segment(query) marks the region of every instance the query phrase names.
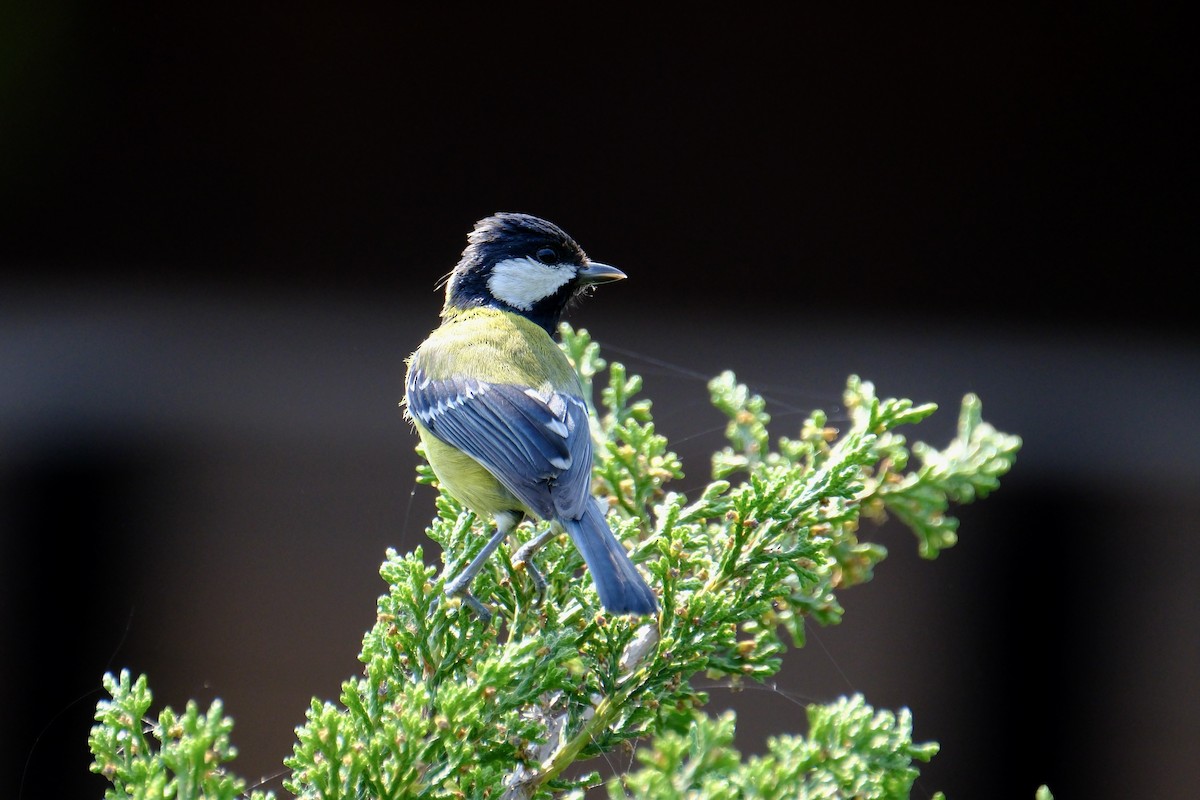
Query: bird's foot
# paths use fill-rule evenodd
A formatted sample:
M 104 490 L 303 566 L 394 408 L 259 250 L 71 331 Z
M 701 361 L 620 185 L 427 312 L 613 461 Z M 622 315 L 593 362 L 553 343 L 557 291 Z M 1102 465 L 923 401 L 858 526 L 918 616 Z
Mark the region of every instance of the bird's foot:
M 528 556 L 522 557 L 519 550 L 514 559 L 514 566 L 523 569 L 528 573 L 533 584 L 538 597 L 538 603 L 541 603 L 547 592 L 548 583 L 544 575 Z
M 445 598 L 454 598 L 469 607 L 486 626 L 490 623 L 493 614 L 484 604 L 468 591 L 464 589 L 456 592 L 445 591 Z M 433 615 L 442 601 L 442 597 L 436 597 L 430 605 L 428 611 L 429 616 Z
M 548 585 L 545 576 L 532 560 L 535 553 L 551 538 L 559 532 L 553 523 L 549 528 L 528 541 L 517 550 L 513 557 L 512 562 L 515 567 L 523 567 L 529 574 L 538 595 L 539 602 L 545 598 Z
M 446 584 L 443 593 L 447 598 L 457 598 L 461 602 L 471 608 L 485 625 L 489 624 L 493 615 L 489 609 L 469 591 L 469 581 L 462 581 L 462 575 Z M 440 601 L 439 597 L 430 608 L 431 615 Z
M 489 624 L 492 618 L 492 612 L 480 601 L 468 591 L 464 591 L 458 595 L 462 602 L 469 606 L 475 613 L 485 626 Z

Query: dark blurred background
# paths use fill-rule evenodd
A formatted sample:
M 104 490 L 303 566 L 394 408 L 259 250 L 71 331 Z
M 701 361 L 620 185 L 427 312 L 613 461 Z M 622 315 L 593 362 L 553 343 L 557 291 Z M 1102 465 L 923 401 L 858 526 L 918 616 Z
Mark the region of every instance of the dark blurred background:
M 436 281 L 454 264 L 473 221 L 497 210 L 525 210 L 559 222 L 596 258 L 623 267 L 630 280 L 602 290 L 570 316 L 646 380 L 659 423 L 685 460 L 684 491 L 702 487 L 721 426 L 700 379 L 728 368 L 772 399 L 777 435 L 795 433 L 807 409 L 839 410 L 840 390 L 852 372 L 875 382 L 881 394 L 938 402 L 943 410 L 909 435 L 942 447 L 951 437 L 961 395 L 980 393 L 986 420 L 1025 439 L 1016 467 L 993 497 L 961 510 L 961 542 L 932 563 L 919 560 L 910 534 L 890 523 L 876 534 L 892 553 L 871 584 L 845 592 L 846 620 L 788 657 L 774 685 L 735 693 L 713 686 L 713 709 L 737 707 L 742 752 L 760 752 L 767 734 L 804 730 L 803 704 L 861 690 L 876 707 L 913 709 L 917 738 L 942 743 L 913 796 L 1028 799 L 1043 781 L 1061 798 L 1186 796 L 1200 784 L 1198 444 L 1194 407 L 1200 380 L 1194 293 L 1196 76 L 1181 21 L 1115 2 L 1082 11 L 942 8 L 694 12 L 474 9 L 297 3 L 275 12 L 239 7 L 42 2 L 0 6 L 0 628 L 9 710 L 0 729 L 4 797 L 100 797 L 106 784 L 88 772 L 87 734 L 105 670 L 148 672 L 158 708 L 221 697 L 235 720 L 236 772 L 274 788 L 310 698 L 335 699 L 373 619 L 384 549 L 421 546 L 433 496 L 414 488 L 414 440 L 398 411 L 404 359 L 437 321 Z

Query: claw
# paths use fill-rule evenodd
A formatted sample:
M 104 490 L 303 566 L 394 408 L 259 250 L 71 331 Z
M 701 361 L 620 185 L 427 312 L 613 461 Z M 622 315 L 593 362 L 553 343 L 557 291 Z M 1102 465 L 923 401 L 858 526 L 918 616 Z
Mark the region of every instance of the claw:
M 560 532 L 555 522 L 549 528 L 528 541 L 517 550 L 513 558 L 514 566 L 522 565 L 529 573 L 531 579 L 539 596 L 539 601 L 544 598 L 548 585 L 545 577 L 532 561 L 533 555 L 551 538 Z

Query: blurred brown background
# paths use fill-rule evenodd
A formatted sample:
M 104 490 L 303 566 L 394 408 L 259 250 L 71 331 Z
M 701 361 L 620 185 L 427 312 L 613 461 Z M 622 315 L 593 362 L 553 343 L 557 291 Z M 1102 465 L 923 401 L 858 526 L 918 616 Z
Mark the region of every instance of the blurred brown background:
M 913 796 L 1028 799 L 1043 781 L 1060 797 L 1182 796 L 1200 784 L 1197 491 L 1200 453 L 1194 410 L 1200 375 L 1191 273 L 1195 266 L 1195 64 L 1182 59 L 1183 25 L 1116 3 L 1081 14 L 924 8 L 895 12 L 684 13 L 409 9 L 295 3 L 284 10 L 50 2 L 4 5 L 0 19 L 0 624 L 10 710 L 2 727 L 3 797 L 100 797 L 106 784 L 88 773 L 87 733 L 105 670 L 147 672 L 160 705 L 222 697 L 235 720 L 236 771 L 252 780 L 277 774 L 310 698 L 335 699 L 373 619 L 384 549 L 422 546 L 433 497 L 413 487 L 414 440 L 398 412 L 404 358 L 437 321 L 436 280 L 452 267 L 474 220 L 498 210 L 525 210 L 559 222 L 592 254 L 631 275 L 571 312 L 617 358 L 645 375 L 659 423 L 685 460 L 684 491 L 702 486 L 721 426 L 699 378 L 729 368 L 772 399 L 776 435 L 793 433 L 812 407 L 836 411 L 847 374 L 873 379 L 881 394 L 941 403 L 941 413 L 909 433 L 941 447 L 949 440 L 962 394 L 980 393 L 986 419 L 1026 443 L 998 494 L 962 510 L 961 543 L 934 562 L 921 562 L 908 532 L 890 525 L 877 534 L 892 552 L 872 584 L 845 593 L 846 619 L 789 656 L 773 687 L 736 693 L 713 687 L 713 709 L 738 708 L 740 749 L 757 753 L 767 734 L 803 730 L 803 703 L 861 690 L 876 707 L 913 709 L 918 739 L 942 743 Z

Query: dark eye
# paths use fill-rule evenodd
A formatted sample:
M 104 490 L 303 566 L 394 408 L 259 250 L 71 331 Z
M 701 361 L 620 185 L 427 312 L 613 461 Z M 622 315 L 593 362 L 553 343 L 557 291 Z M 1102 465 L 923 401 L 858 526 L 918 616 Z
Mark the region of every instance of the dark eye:
M 542 248 L 535 254 L 538 261 L 545 265 L 555 265 L 558 261 L 558 254 L 551 248 Z

